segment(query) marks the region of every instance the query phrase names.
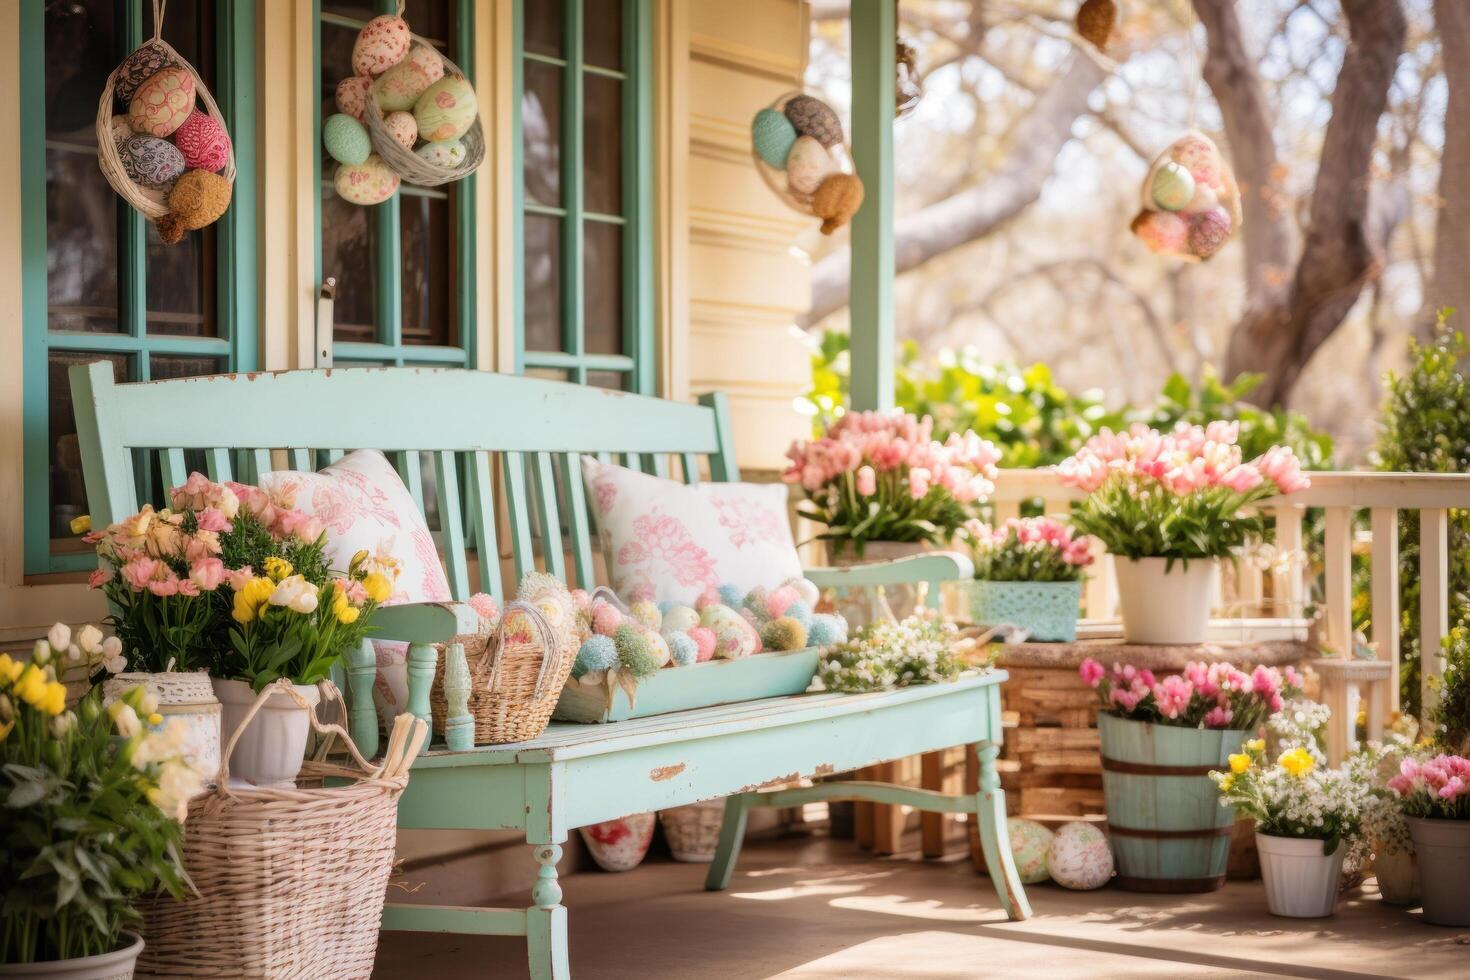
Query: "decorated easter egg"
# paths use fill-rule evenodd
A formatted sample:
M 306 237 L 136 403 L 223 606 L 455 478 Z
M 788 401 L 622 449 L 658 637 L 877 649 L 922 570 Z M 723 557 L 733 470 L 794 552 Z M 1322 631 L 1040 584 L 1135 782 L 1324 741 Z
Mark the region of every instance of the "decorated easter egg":
M 114 145 L 120 147 L 128 140 L 136 136 L 125 114 L 119 114 L 112 117 L 110 123 L 111 134 Z
M 369 93 L 373 85 L 373 80 L 365 76 L 356 75 L 341 80 L 336 87 L 335 104 L 339 111 L 361 122 Z
M 354 72 L 359 75 L 377 77 L 404 59 L 411 41 L 409 25 L 400 17 L 386 14 L 372 18 L 360 31 L 353 45 L 352 62 Z
M 430 84 L 438 81 L 444 77 L 446 69 L 443 58 L 438 51 L 428 44 L 416 44 L 411 46 L 405 61 L 417 65 L 429 80 Z
M 1177 255 L 1185 250 L 1189 229 L 1187 220 L 1174 212 L 1143 210 L 1135 217 L 1129 228 L 1154 254 Z
M 1150 185 L 1150 200 L 1153 206 L 1168 211 L 1180 211 L 1194 198 L 1196 190 L 1195 180 L 1188 170 L 1176 162 L 1169 161 L 1164 163 L 1154 172 Z
M 1225 187 L 1223 158 L 1213 140 L 1201 133 L 1192 132 L 1174 142 L 1168 150 L 1169 158 L 1189 171 L 1196 183 L 1211 187 L 1218 192 Z
M 793 143 L 786 164 L 788 186 L 792 192 L 801 195 L 811 195 L 827 176 L 835 171 L 835 164 L 827 150 L 814 137 L 802 136 Z
M 188 117 L 195 104 L 195 88 L 192 76 L 182 67 L 169 67 L 158 71 L 140 84 L 130 101 L 128 117 L 129 123 L 135 132 L 162 138 L 171 135 Z
M 459 139 L 424 143 L 415 152 L 420 158 L 433 165 L 449 169 L 460 167 L 464 163 L 467 153 L 466 148 Z
M 661 628 L 664 632 L 677 631 L 686 631 L 690 628 L 699 624 L 700 620 L 699 613 L 691 607 L 686 605 L 675 604 L 667 609 L 662 616 Z
M 393 139 L 407 149 L 412 150 L 418 135 L 417 125 L 414 117 L 411 113 L 404 111 L 390 112 L 383 120 L 385 128 Z
M 173 134 L 173 141 L 180 151 L 187 166 L 191 169 L 199 169 L 217 172 L 225 167 L 229 161 L 231 152 L 231 140 L 223 126 L 212 116 L 195 109 Z
M 118 66 L 113 75 L 113 90 L 115 98 L 124 104 L 129 103 L 139 87 L 150 77 L 165 68 L 178 66 L 178 62 L 160 45 L 150 40 L 135 50 Z
M 820 596 L 820 592 L 816 584 L 804 577 L 793 577 L 780 584 L 795 589 L 800 599 L 813 608 L 817 605 Z
M 663 667 L 669 664 L 672 658 L 672 651 L 666 639 L 654 630 L 648 629 L 642 629 L 642 634 L 647 642 L 649 651 L 654 657 L 659 667 Z
M 642 600 L 630 604 L 629 611 L 631 617 L 642 625 L 651 629 L 657 629 L 661 626 L 662 616 L 656 604 L 649 600 Z
M 1190 217 L 1187 242 L 1189 252 L 1201 259 L 1208 259 L 1221 249 L 1229 239 L 1233 230 L 1233 224 L 1229 213 L 1222 207 L 1217 207 Z
M 324 120 L 322 128 L 323 144 L 328 154 L 338 163 L 352 165 L 362 164 L 372 152 L 371 141 L 366 128 L 356 119 L 345 113 L 337 113 Z
M 759 157 L 772 167 L 782 170 L 786 165 L 787 157 L 798 135 L 795 128 L 785 114 L 770 108 L 763 108 L 755 116 L 752 123 L 752 145 Z
M 1090 890 L 1104 886 L 1112 876 L 1114 865 L 1112 853 L 1106 835 L 1090 822 L 1074 821 L 1064 825 L 1056 831 L 1047 851 L 1047 870 L 1053 880 L 1064 887 L 1076 890 Z
M 843 142 L 843 132 L 839 119 L 833 110 L 820 100 L 808 95 L 796 95 L 785 104 L 784 113 L 799 135 L 812 137 L 825 147 L 831 147 Z
M 130 179 L 141 185 L 156 187 L 169 184 L 180 176 L 186 169 L 185 159 L 178 148 L 168 141 L 154 137 L 134 135 L 120 146 L 119 156 L 125 171 Z
M 402 62 L 385 72 L 373 83 L 372 94 L 382 112 L 410 110 L 421 95 L 436 79 L 431 79 L 421 63 L 406 57 Z M 442 60 L 438 66 L 442 78 Z
M 1007 819 L 1007 829 L 1014 861 L 1019 877 L 1024 884 L 1038 883 L 1048 879 L 1047 862 L 1048 849 L 1054 837 L 1053 833 L 1043 825 L 1033 820 L 1012 817 Z
M 637 867 L 648 851 L 652 840 L 657 815 L 650 811 L 580 828 L 579 832 L 589 852 L 599 867 L 608 872 L 624 872 Z
M 1214 209 L 1220 205 L 1220 197 L 1214 188 L 1206 184 L 1196 182 L 1194 195 L 1181 211 L 1186 214 L 1197 214 Z
M 467 80 L 459 76 L 446 76 L 427 88 L 415 104 L 414 113 L 421 137 L 428 141 L 456 140 L 469 130 L 476 118 L 477 104 L 475 92 Z
M 754 654 L 759 647 L 759 637 L 752 626 L 735 611 L 724 605 L 706 606 L 701 613 L 701 625 L 711 631 L 715 638 L 714 656 L 725 659 L 737 659 Z
M 334 179 L 334 186 L 339 196 L 353 204 L 372 205 L 381 203 L 389 198 L 398 190 L 400 179 L 398 175 L 384 164 L 378 154 L 371 154 L 363 162 L 356 164 L 341 164 L 337 169 Z

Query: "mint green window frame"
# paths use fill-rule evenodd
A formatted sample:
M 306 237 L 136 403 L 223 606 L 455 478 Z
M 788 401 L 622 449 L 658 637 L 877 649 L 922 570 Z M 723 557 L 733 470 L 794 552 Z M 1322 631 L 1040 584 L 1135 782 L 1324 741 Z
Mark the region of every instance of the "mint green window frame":
M 625 376 L 625 390 L 654 395 L 653 291 L 652 88 L 652 0 L 623 0 L 622 71 L 586 64 L 583 57 L 583 0 L 563 0 L 563 57 L 553 57 L 525 49 L 525 0 L 514 0 L 514 74 L 513 118 L 515 367 L 517 374 L 536 369 L 564 372 L 570 381 L 586 384 L 589 372 L 617 373 Z M 598 74 L 622 80 L 621 180 L 623 216 L 599 215 L 583 208 L 583 81 L 585 74 Z M 544 205 L 526 200 L 523 166 L 522 97 L 526 62 L 539 62 L 562 71 L 560 158 L 561 207 Z M 585 349 L 583 221 L 599 221 L 622 225 L 622 354 L 594 354 Z M 526 350 L 524 217 L 527 213 L 560 218 L 560 270 L 561 351 Z
M 332 340 L 333 364 L 349 366 L 354 362 L 398 366 L 421 364 L 473 368 L 475 363 L 476 310 L 476 270 L 475 225 L 476 177 L 472 175 L 458 182 L 453 209 L 456 260 L 450 290 L 455 309 L 458 345 L 404 344 L 402 332 L 402 272 L 400 195 L 448 198 L 445 187 L 427 188 L 402 183 L 398 192 L 385 203 L 371 206 L 375 226 L 376 252 L 373 272 L 377 339 L 373 342 Z M 474 82 L 474 0 L 455 0 L 453 37 L 449 39 L 448 55 Z M 325 22 L 358 31 L 366 21 L 322 11 L 320 0 L 313 0 L 313 85 L 321 76 L 321 25 Z M 314 157 L 317 188 L 331 190 L 330 177 L 324 176 L 321 138 L 322 102 L 334 93 L 322 92 L 314 100 Z M 316 282 L 323 282 L 321 191 L 314 197 L 315 261 Z M 397 14 L 397 0 L 378 0 L 378 13 Z M 481 101 L 482 126 L 486 107 Z
M 143 216 L 118 198 L 119 333 L 48 330 L 48 304 L 45 82 L 45 4 L 28 1 L 20 5 L 20 34 L 22 250 L 24 568 L 27 575 L 94 569 L 95 555 L 51 553 L 48 355 L 53 350 L 129 355 L 137 380 L 148 380 L 154 354 L 223 358 L 229 370 L 253 370 L 257 368 L 256 247 L 256 46 L 257 0 L 218 0 L 215 31 L 217 78 L 214 95 L 224 115 L 235 146 L 237 171 L 231 206 L 219 222 L 216 263 L 216 336 L 195 338 L 147 332 L 146 225 Z M 118 62 L 145 37 L 144 0 L 118 0 L 118 13 L 126 49 L 116 52 Z M 140 468 L 140 479 L 147 480 L 147 468 Z

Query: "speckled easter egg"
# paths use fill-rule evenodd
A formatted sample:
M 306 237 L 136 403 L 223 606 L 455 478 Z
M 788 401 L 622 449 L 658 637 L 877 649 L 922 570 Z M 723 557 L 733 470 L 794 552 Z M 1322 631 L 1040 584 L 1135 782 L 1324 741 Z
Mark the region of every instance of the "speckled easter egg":
M 1109 843 L 1104 833 L 1091 823 L 1075 820 L 1064 825 L 1056 831 L 1047 851 L 1047 869 L 1052 879 L 1064 887 L 1076 890 L 1089 890 L 1099 888 L 1108 882 L 1114 870 L 1113 857 Z
M 798 135 L 790 120 L 782 113 L 770 108 L 763 108 L 754 116 L 752 123 L 752 144 L 755 151 L 764 162 L 777 169 L 786 167 L 787 157 Z
M 410 110 L 424 91 L 438 79 L 430 78 L 423 65 L 410 56 L 384 73 L 373 83 L 372 93 L 380 109 L 385 112 Z M 442 78 L 442 60 L 439 65 Z
M 629 613 L 632 618 L 645 627 L 656 630 L 661 624 L 662 615 L 654 602 L 647 600 L 642 600 L 630 604 Z
M 843 142 L 843 132 L 839 119 L 833 110 L 820 100 L 808 95 L 798 95 L 785 104 L 784 113 L 799 135 L 813 137 L 825 147 L 831 147 Z
M 1202 259 L 1208 259 L 1221 249 L 1231 237 L 1233 226 L 1229 213 L 1222 207 L 1217 207 L 1208 211 L 1192 216 L 1189 221 L 1187 244 L 1190 253 Z
M 113 89 L 115 98 L 124 104 L 129 103 L 140 86 L 150 77 L 165 68 L 178 66 L 178 62 L 161 46 L 150 40 L 131 53 L 113 73 Z
M 417 124 L 413 115 L 405 111 L 396 111 L 388 114 L 383 120 L 384 126 L 393 139 L 406 148 L 412 150 L 417 139 L 418 133 Z
M 1143 210 L 1137 215 L 1130 226 L 1134 234 L 1155 254 L 1176 255 L 1185 251 L 1189 230 L 1189 223 L 1178 214 L 1164 211 Z
M 344 112 L 327 117 L 322 126 L 323 144 L 328 154 L 339 164 L 356 165 L 365 162 L 372 151 L 370 136 L 362 123 Z
M 1039 883 L 1048 879 L 1047 854 L 1054 835 L 1048 828 L 1036 821 L 1011 816 L 1007 821 L 1007 829 L 1014 861 L 1020 879 L 1025 884 Z
M 579 832 L 586 847 L 599 867 L 608 872 L 623 872 L 633 869 L 642 861 L 650 846 L 657 815 L 651 812 L 633 815 L 580 828 Z
M 663 636 L 651 629 L 643 629 L 639 632 L 647 640 L 649 649 L 660 667 L 668 665 L 672 659 L 672 651 L 667 641 Z
M 700 614 L 690 606 L 676 604 L 667 609 L 662 616 L 661 628 L 663 632 L 680 631 L 685 631 L 700 624 Z
M 339 196 L 353 204 L 372 205 L 381 203 L 389 198 L 398 190 L 400 179 L 398 175 L 384 164 L 376 154 L 370 154 L 367 159 L 358 164 L 343 164 L 338 167 L 334 179 L 334 186 Z
M 335 94 L 335 104 L 339 111 L 361 122 L 373 81 L 370 77 L 360 76 L 347 77 L 338 83 Z
M 1223 159 L 1215 143 L 1208 137 L 1199 133 L 1190 133 L 1174 142 L 1167 151 L 1170 159 L 1187 169 L 1196 182 L 1206 184 L 1218 190 L 1222 185 Z
M 426 89 L 414 105 L 414 115 L 418 124 L 420 136 L 427 141 L 439 141 L 457 139 L 469 130 L 476 118 L 477 104 L 475 92 L 467 80 L 459 76 L 446 76 Z
M 173 134 L 173 141 L 182 154 L 186 164 L 191 169 L 200 169 L 218 173 L 229 162 L 231 150 L 231 140 L 223 126 L 214 117 L 195 109 Z
M 140 84 L 129 104 L 129 123 L 135 132 L 162 138 L 171 135 L 188 117 L 195 106 L 195 88 L 192 76 L 181 67 L 171 67 L 160 70 Z
M 810 136 L 802 136 L 795 141 L 787 158 L 786 169 L 788 186 L 794 193 L 805 196 L 814 193 L 823 180 L 836 169 L 835 162 L 820 142 Z
M 424 44 L 414 43 L 410 49 L 404 61 L 416 65 L 421 69 L 431 84 L 443 78 L 446 70 L 443 58 L 438 51 L 431 46 Z
M 452 140 L 429 142 L 420 146 L 415 152 L 420 158 L 433 165 L 449 169 L 458 167 L 463 164 L 467 154 L 467 150 L 459 139 Z
M 1176 162 L 1170 161 L 1160 166 L 1154 173 L 1150 185 L 1150 200 L 1153 206 L 1166 211 L 1178 211 L 1185 207 L 1195 196 L 1196 188 L 1195 180 L 1186 168 Z
M 700 624 L 715 634 L 715 658 L 738 659 L 755 653 L 759 647 L 759 637 L 752 626 L 734 610 L 722 605 L 710 605 L 701 612 Z
M 352 64 L 354 72 L 359 75 L 377 77 L 402 61 L 408 51 L 411 39 L 409 26 L 401 17 L 386 14 L 372 18 L 360 31 L 354 43 L 352 53 Z
M 121 145 L 119 156 L 128 178 L 139 184 L 152 187 L 157 187 L 169 184 L 178 178 L 186 169 L 185 160 L 178 148 L 168 141 L 154 137 L 134 135 Z

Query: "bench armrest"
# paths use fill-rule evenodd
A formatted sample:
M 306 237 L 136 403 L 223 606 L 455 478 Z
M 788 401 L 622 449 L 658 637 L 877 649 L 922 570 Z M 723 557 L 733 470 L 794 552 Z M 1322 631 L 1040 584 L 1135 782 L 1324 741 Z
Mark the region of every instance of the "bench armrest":
M 456 636 L 473 634 L 479 631 L 480 616 L 473 608 L 462 602 L 447 601 L 410 603 L 376 608 L 372 614 L 371 622 L 373 639 L 403 641 L 413 643 L 444 643 Z
M 970 579 L 974 572 L 973 563 L 968 556 L 955 552 L 933 552 L 889 561 L 843 567 L 825 567 L 805 569 L 804 575 L 820 588 L 854 588 L 913 584 L 924 582 L 935 584 L 946 581 Z

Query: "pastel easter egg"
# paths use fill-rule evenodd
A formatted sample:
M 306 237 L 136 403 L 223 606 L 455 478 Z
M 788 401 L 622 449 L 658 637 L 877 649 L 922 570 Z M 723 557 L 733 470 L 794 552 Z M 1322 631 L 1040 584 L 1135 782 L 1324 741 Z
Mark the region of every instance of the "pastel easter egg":
M 1184 252 L 1189 232 L 1189 223 L 1178 214 L 1164 211 L 1143 210 L 1137 215 L 1130 226 L 1133 233 L 1155 254 L 1176 255 Z
M 428 79 L 430 84 L 438 81 L 445 76 L 445 64 L 442 56 L 432 46 L 416 43 L 411 46 L 405 61 L 417 65 Z
M 795 589 L 800 599 L 815 608 L 820 597 L 820 591 L 816 584 L 804 577 L 793 577 L 780 584 L 784 587 L 790 587 Z
M 666 639 L 658 633 L 648 628 L 640 632 L 647 641 L 649 649 L 660 667 L 664 667 L 670 663 L 672 658 L 672 651 Z
M 1233 224 L 1229 214 L 1223 207 L 1217 207 L 1208 211 L 1192 216 L 1189 222 L 1187 245 L 1190 253 L 1202 259 L 1208 259 L 1220 250 L 1228 241 L 1233 231 Z
M 113 75 L 113 90 L 115 98 L 124 104 L 129 103 L 140 86 L 149 78 L 165 68 L 178 66 L 178 62 L 162 46 L 150 41 L 135 50 L 118 66 Z
M 1194 178 L 1186 168 L 1176 162 L 1170 161 L 1165 163 L 1154 172 L 1150 185 L 1150 199 L 1154 207 L 1173 212 L 1181 210 L 1195 197 L 1196 185 Z
M 800 195 L 809 195 L 815 192 L 825 178 L 836 170 L 836 165 L 830 154 L 818 140 L 809 136 L 802 136 L 793 143 L 786 162 L 786 170 L 788 185 L 793 192 Z
M 705 608 L 701 613 L 701 625 L 712 632 L 716 638 L 714 656 L 725 659 L 738 659 L 753 654 L 759 648 L 759 637 L 752 626 L 735 611 L 723 605 L 713 605 Z
M 1047 854 L 1054 835 L 1047 827 L 1033 820 L 1012 817 L 1007 820 L 1007 830 L 1014 861 L 1019 877 L 1024 884 L 1033 884 L 1047 880 L 1050 876 L 1047 870 Z
M 467 152 L 462 142 L 458 139 L 425 143 L 415 151 L 420 158 L 431 164 L 448 169 L 456 168 L 463 165 Z
M 700 623 L 700 614 L 690 606 L 675 604 L 665 611 L 662 616 L 661 628 L 664 632 L 679 631 L 686 631 Z
M 119 156 L 128 178 L 139 184 L 156 187 L 169 184 L 178 178 L 186 169 L 185 159 L 178 148 L 166 140 L 154 137 L 134 135 L 121 145 Z
M 383 74 L 372 84 L 372 93 L 380 109 L 385 112 L 410 110 L 422 94 L 434 81 L 427 76 L 421 64 L 407 58 Z
M 213 117 L 195 109 L 173 135 L 173 141 L 180 151 L 188 168 L 217 172 L 225 167 L 229 161 L 231 152 L 231 140 L 224 127 Z
M 376 154 L 370 154 L 366 160 L 358 164 L 343 164 L 338 167 L 334 179 L 334 187 L 339 196 L 351 203 L 361 205 L 375 205 L 387 200 L 398 190 L 400 179 L 397 173 L 388 168 Z
M 393 138 L 406 149 L 412 150 L 418 135 L 417 125 L 413 115 L 405 111 L 390 112 L 383 120 L 384 127 Z
M 361 122 L 365 110 L 367 98 L 374 83 L 370 77 L 355 75 L 340 81 L 336 87 L 335 104 L 339 111 Z
M 372 18 L 360 31 L 354 43 L 352 53 L 352 64 L 354 72 L 359 75 L 377 77 L 404 59 L 409 49 L 411 37 L 409 26 L 401 17 L 386 14 Z
M 1174 142 L 1167 152 L 1170 160 L 1179 164 L 1189 171 L 1196 182 L 1205 184 L 1219 190 L 1222 185 L 1223 159 L 1215 143 L 1208 137 L 1199 133 L 1191 133 Z
M 1196 182 L 1194 195 L 1181 211 L 1186 214 L 1198 214 L 1214 209 L 1220 205 L 1220 198 L 1216 191 L 1211 186 Z
M 622 872 L 632 870 L 642 861 L 650 846 L 656 821 L 656 813 L 650 812 L 623 817 L 614 820 L 579 828 L 580 835 L 589 852 L 599 867 L 608 872 Z
M 420 136 L 427 141 L 439 141 L 456 139 L 462 136 L 470 129 L 476 118 L 477 104 L 475 92 L 467 80 L 459 76 L 446 76 L 426 89 L 414 105 L 414 115 L 417 122 Z
M 816 139 L 825 147 L 831 147 L 843 142 L 843 132 L 839 119 L 833 110 L 820 100 L 808 95 L 798 95 L 787 102 L 783 111 L 798 134 Z
M 661 623 L 662 616 L 656 604 L 649 600 L 641 600 L 631 604 L 629 611 L 630 616 L 642 625 L 651 629 L 658 629 Z
M 1114 864 L 1112 852 L 1105 834 L 1090 822 L 1074 821 L 1064 825 L 1056 831 L 1047 851 L 1047 870 L 1053 880 L 1064 887 L 1076 890 L 1089 890 L 1099 888 L 1106 884 L 1113 874 Z
M 181 67 L 168 67 L 147 78 L 138 88 L 129 104 L 129 123 L 135 132 L 161 138 L 168 137 L 187 119 L 195 104 L 195 88 L 192 76 Z
M 786 166 L 787 157 L 798 135 L 790 120 L 782 113 L 766 107 L 756 114 L 752 122 L 752 146 L 761 159 L 774 168 L 781 169 Z
M 370 136 L 362 123 L 346 113 L 338 113 L 325 119 L 322 126 L 323 144 L 328 154 L 340 164 L 353 165 L 362 164 L 372 152 Z

